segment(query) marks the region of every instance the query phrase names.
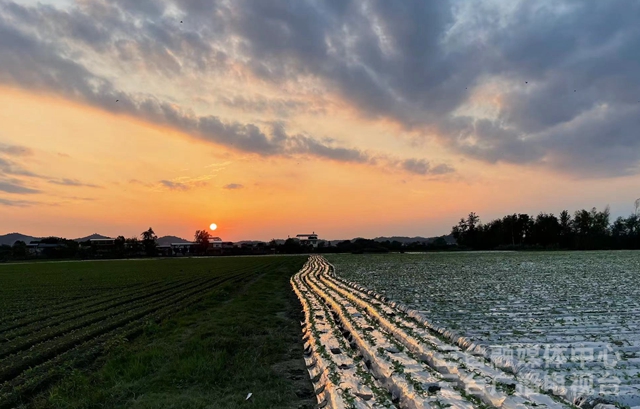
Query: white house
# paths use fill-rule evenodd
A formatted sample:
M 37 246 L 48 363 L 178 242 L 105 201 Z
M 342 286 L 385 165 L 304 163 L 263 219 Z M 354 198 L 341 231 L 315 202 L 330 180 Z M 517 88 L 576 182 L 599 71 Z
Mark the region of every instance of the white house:
M 300 244 L 307 246 L 317 247 L 318 245 L 318 235 L 314 232 L 311 234 L 299 234 L 295 237 L 300 241 Z
M 211 237 L 209 240 L 209 242 L 212 248 L 222 248 L 223 242 L 221 238 L 219 237 Z

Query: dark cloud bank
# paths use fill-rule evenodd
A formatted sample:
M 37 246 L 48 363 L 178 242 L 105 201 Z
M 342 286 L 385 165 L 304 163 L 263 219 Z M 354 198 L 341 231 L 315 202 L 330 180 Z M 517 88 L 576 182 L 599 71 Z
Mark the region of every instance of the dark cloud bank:
M 230 2 L 190 0 L 158 1 L 93 1 L 65 11 L 46 6 L 27 8 L 0 0 L 0 82 L 53 91 L 113 112 L 125 112 L 156 123 L 166 124 L 210 141 L 260 155 L 304 154 L 342 162 L 378 164 L 418 174 L 441 174 L 453 171 L 449 166 L 418 159 L 395 160 L 360 149 L 340 147 L 305 134 L 288 134 L 283 124 L 260 126 L 225 121 L 215 116 L 197 116 L 155 96 L 126 94 L 81 63 L 82 50 L 89 49 L 126 61 L 139 60 L 155 72 L 169 77 L 187 69 L 203 73 L 223 70 L 231 63 L 238 60 L 262 80 L 276 84 L 314 78 L 348 101 L 365 117 L 390 119 L 418 133 L 435 134 L 451 148 L 464 155 L 492 163 L 499 161 L 544 166 L 587 177 L 607 177 L 639 173 L 640 153 L 640 2 L 619 0 L 592 2 L 567 0 L 518 3 L 507 11 L 489 3 L 475 3 L 468 12 L 469 2 L 440 0 L 366 1 L 241 0 Z M 490 80 L 501 84 L 502 102 L 494 116 L 482 117 L 460 113 L 474 89 Z M 231 54 L 230 38 L 237 39 Z M 174 8 L 181 14 L 169 15 Z

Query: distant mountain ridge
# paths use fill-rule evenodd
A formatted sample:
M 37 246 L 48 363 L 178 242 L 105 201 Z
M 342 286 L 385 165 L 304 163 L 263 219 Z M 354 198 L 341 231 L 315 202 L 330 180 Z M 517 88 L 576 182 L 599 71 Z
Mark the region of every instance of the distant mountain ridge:
M 18 233 L 12 233 L 0 236 L 0 245 L 7 245 L 12 246 L 17 241 L 22 241 L 26 243 L 41 239 L 36 237 L 25 235 Z
M 164 237 L 159 237 L 157 240 L 157 244 L 160 245 L 169 245 L 173 243 L 183 243 L 190 242 L 190 240 L 188 240 L 175 236 L 162 236 Z
M 436 237 L 423 237 L 419 236 L 413 237 L 401 236 L 379 237 L 372 239 L 379 242 L 390 241 L 397 241 L 407 245 L 415 242 L 421 242 L 430 243 L 439 237 L 443 237 L 449 244 L 456 244 L 455 239 L 450 235 L 445 235 Z M 17 241 L 24 241 L 26 244 L 32 241 L 41 240 L 42 238 L 30 236 L 19 233 L 11 233 L 4 235 L 0 235 L 0 245 L 7 245 L 12 246 Z M 190 240 L 175 236 L 161 236 L 157 240 L 158 245 L 166 245 L 176 243 L 190 242 Z M 81 242 L 93 239 L 109 239 L 110 237 L 95 233 L 89 236 L 73 239 L 77 242 Z M 244 240 L 235 243 L 238 245 L 245 243 L 254 244 L 262 241 Z M 331 244 L 334 245 L 345 240 L 330 240 Z M 285 239 L 277 239 L 277 244 L 283 244 Z
M 447 243 L 451 244 L 455 244 L 455 240 L 452 235 L 442 235 L 444 236 L 428 237 L 429 238 L 419 236 L 413 237 L 399 236 L 383 237 L 379 237 L 372 239 L 379 242 L 391 241 L 390 242 L 396 241 L 400 242 L 404 244 L 408 244 L 416 242 L 421 242 L 430 243 L 434 241 L 440 237 L 443 237 Z
M 7 245 L 12 246 L 17 241 L 22 241 L 28 244 L 32 241 L 37 241 L 43 239 L 43 237 L 38 237 L 30 236 L 19 233 L 11 233 L 4 235 L 0 235 L 0 245 Z M 176 236 L 164 236 L 158 238 L 157 243 L 160 245 L 175 243 L 189 242 L 190 241 Z M 111 237 L 95 233 L 88 236 L 74 239 L 73 240 L 79 243 L 95 239 L 114 239 Z
M 90 240 L 101 239 L 113 239 L 110 237 L 105 236 L 95 233 L 94 234 L 81 238 L 77 238 L 73 240 L 77 242 L 82 242 Z

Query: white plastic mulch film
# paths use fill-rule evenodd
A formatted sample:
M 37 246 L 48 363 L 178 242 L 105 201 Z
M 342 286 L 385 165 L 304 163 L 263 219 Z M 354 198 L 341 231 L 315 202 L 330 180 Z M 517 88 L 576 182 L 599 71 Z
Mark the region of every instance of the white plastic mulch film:
M 495 367 L 482 354 L 472 355 L 433 329 L 412 311 L 397 308 L 382 297 L 356 285 L 339 280 L 333 275 L 332 266 L 321 256 L 311 256 L 304 268 L 292 278 L 292 285 L 303 305 L 305 316 L 303 327 L 307 368 L 315 388 L 319 407 L 343 408 L 367 408 L 371 407 L 406 408 L 448 407 L 465 408 L 489 407 L 500 408 L 531 408 L 542 406 L 549 408 L 568 408 L 568 403 L 543 392 L 534 384 L 518 379 L 513 375 Z
M 459 347 L 465 352 L 482 357 L 498 370 L 513 374 L 520 383 L 585 409 L 608 404 L 635 409 L 640 409 L 640 260 L 636 252 L 475 252 L 471 253 L 434 253 L 354 256 L 350 255 L 329 255 L 329 261 L 335 265 L 341 281 L 354 288 L 363 285 L 394 301 L 387 304 L 423 323 L 442 339 Z

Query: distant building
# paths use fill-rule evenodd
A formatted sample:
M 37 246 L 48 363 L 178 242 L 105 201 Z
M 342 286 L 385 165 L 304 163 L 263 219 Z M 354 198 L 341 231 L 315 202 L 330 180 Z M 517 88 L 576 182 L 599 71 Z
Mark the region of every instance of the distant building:
M 209 240 L 209 242 L 212 248 L 217 249 L 223 248 L 222 247 L 223 242 L 222 239 L 219 237 L 211 237 Z
M 269 253 L 268 245 L 264 242 L 249 242 L 247 243 L 242 243 L 240 246 L 240 254 L 254 254 L 263 255 Z
M 169 256 L 173 255 L 173 252 L 171 244 L 167 244 L 163 245 L 158 245 L 156 248 L 159 256 Z
M 195 242 L 183 242 L 179 243 L 171 243 L 169 246 L 171 250 L 170 255 L 177 255 L 179 256 L 190 255 L 196 252 L 199 245 L 199 243 Z
M 100 239 L 90 239 L 89 242 L 93 245 L 114 245 L 115 243 L 115 239 L 107 238 L 104 238 Z
M 300 242 L 301 245 L 316 247 L 318 246 L 318 235 L 314 232 L 311 234 L 298 234 L 296 237 Z
M 95 250 L 97 254 L 98 253 L 108 253 L 112 252 L 115 248 L 115 239 L 108 238 L 104 239 L 91 239 L 89 240 L 91 248 Z
M 45 249 L 54 249 L 64 247 L 63 245 L 59 244 L 42 243 L 39 241 L 32 241 L 26 245 L 27 249 L 27 253 L 30 255 L 41 255 Z

